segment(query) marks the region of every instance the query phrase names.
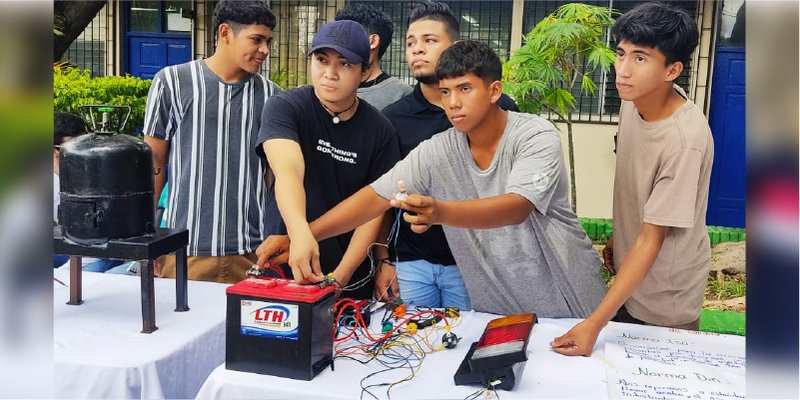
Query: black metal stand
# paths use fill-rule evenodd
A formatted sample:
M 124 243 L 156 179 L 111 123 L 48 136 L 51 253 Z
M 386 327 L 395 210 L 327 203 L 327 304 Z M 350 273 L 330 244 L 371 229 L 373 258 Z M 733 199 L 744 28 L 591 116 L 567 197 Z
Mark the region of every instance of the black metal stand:
M 156 234 L 131 238 L 111 240 L 101 246 L 92 246 L 77 244 L 62 236 L 60 226 L 54 226 L 54 253 L 70 255 L 70 298 L 67 304 L 74 305 L 82 305 L 82 280 L 81 257 L 91 257 L 126 260 L 146 260 L 141 270 L 141 290 L 143 333 L 151 333 L 157 329 L 155 318 L 154 291 L 154 260 L 163 255 L 174 252 L 176 256 L 176 312 L 189 311 L 187 295 L 188 284 L 187 277 L 186 249 L 188 242 L 188 229 L 156 229 Z

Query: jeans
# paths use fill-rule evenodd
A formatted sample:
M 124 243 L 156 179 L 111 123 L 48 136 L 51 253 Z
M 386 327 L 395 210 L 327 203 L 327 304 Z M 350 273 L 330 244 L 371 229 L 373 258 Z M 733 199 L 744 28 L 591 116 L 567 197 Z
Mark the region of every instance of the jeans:
M 99 272 L 103 273 L 110 269 L 123 263 L 124 261 L 119 260 L 101 259 L 96 260 L 83 265 L 82 268 L 83 271 L 95 272 Z
M 65 255 L 55 254 L 53 254 L 53 268 L 57 268 L 69 261 L 69 256 Z
M 118 266 L 124 262 L 120 260 L 102 259 L 91 259 L 87 264 L 86 262 L 90 258 L 83 258 L 82 271 L 95 272 L 99 272 L 103 273 L 112 268 Z M 69 261 L 69 256 L 54 254 L 53 256 L 54 264 L 54 268 L 57 268 Z
M 448 265 L 434 264 L 424 260 L 398 262 L 396 265 L 400 296 L 407 304 L 428 307 L 457 307 L 463 310 L 471 310 L 469 297 L 457 265 Z
M 137 261 L 130 261 L 111 268 L 106 271 L 106 273 L 111 274 L 134 275 L 129 269 L 134 263 L 137 263 Z

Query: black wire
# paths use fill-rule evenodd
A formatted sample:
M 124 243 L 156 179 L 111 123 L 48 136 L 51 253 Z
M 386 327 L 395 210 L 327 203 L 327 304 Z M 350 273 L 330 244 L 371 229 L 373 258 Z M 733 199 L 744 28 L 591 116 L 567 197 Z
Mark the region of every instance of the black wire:
M 414 371 L 418 368 L 425 356 L 424 351 L 421 355 L 414 351 L 418 349 L 407 343 L 393 343 L 396 339 L 405 335 L 399 334 L 390 336 L 391 340 L 386 340 L 379 344 L 377 342 L 375 348 L 377 356 L 375 360 L 388 368 L 373 372 L 361 379 L 360 384 L 362 391 L 360 398 L 363 399 L 365 393 L 375 397 L 370 389 L 384 386 L 388 386 L 387 391 L 387 397 L 391 398 L 391 390 L 394 385 L 413 379 L 416 375 Z M 409 368 L 412 374 L 399 381 L 391 382 L 380 382 L 368 385 L 365 385 L 366 381 L 371 378 L 386 372 L 393 371 L 400 368 Z M 406 354 L 401 354 L 400 349 L 406 350 Z M 418 341 L 412 337 L 417 343 L 417 347 L 420 347 Z
M 415 353 L 413 354 L 417 355 L 417 361 L 420 362 L 416 365 L 409 365 L 409 367 L 411 374 L 399 381 L 393 383 L 389 385 L 386 392 L 388 400 L 391 400 L 390 392 L 393 387 L 398 384 L 409 381 L 416 377 L 416 369 L 421 365 L 422 361 L 425 357 L 425 353 L 423 352 L 421 357 Z
M 385 309 L 384 314 L 382 321 L 382 325 L 390 319 L 393 314 L 393 310 L 391 313 L 389 309 Z
M 414 353 L 410 353 L 408 358 L 405 360 L 404 364 L 399 367 L 392 367 L 374 372 L 364 377 L 361 381 L 362 391 L 366 391 L 371 394 L 368 389 L 375 387 L 389 386 L 387 389 L 387 397 L 391 400 L 390 390 L 395 385 L 413 379 L 416 375 L 415 370 L 420 364 L 423 359 Z M 372 384 L 373 385 L 364 386 L 364 381 L 372 377 L 382 373 L 395 370 L 402 367 L 409 368 L 412 374 L 401 380 L 393 382 L 384 382 Z M 411 360 L 418 361 L 420 363 L 413 364 Z M 415 360 L 409 356 L 416 356 Z
M 370 346 L 364 351 L 372 356 L 371 359 L 363 360 L 347 355 L 335 355 L 334 359 L 338 358 L 355 360 L 363 365 L 369 363 L 372 359 L 386 367 L 393 367 L 398 364 L 402 364 L 409 356 L 399 354 L 394 348 L 382 349 L 389 343 L 403 334 L 395 333 L 385 340 L 377 342 L 373 342 L 359 339 L 352 339 L 360 344 L 347 347 L 340 347 L 337 351 L 349 350 L 363 345 Z
M 492 390 L 497 400 L 499 400 L 499 394 L 498 394 L 496 389 L 496 385 L 489 383 L 484 387 L 473 393 L 464 398 L 464 400 L 472 400 L 476 399 L 483 393 L 489 390 Z
M 482 393 L 486 390 L 486 388 L 482 388 L 477 391 L 470 394 L 466 397 L 465 396 L 464 400 L 472 400 L 477 399 L 480 395 Z
M 384 367 L 383 369 L 370 373 L 362 378 L 359 383 L 361 390 L 359 398 L 363 400 L 366 394 L 377 400 L 377 396 L 372 392 L 375 388 L 387 386 L 386 393 L 387 398 L 391 400 L 391 390 L 397 385 L 411 380 L 416 377 L 416 371 L 420 366 L 427 354 L 421 338 L 397 331 L 383 339 L 378 341 L 367 340 L 366 335 L 356 336 L 356 332 L 351 340 L 357 343 L 351 346 L 337 348 L 337 352 L 361 348 L 370 357 L 365 360 L 349 355 L 335 355 L 332 359 L 349 359 L 364 365 L 374 361 Z M 411 372 L 400 380 L 392 382 L 377 382 L 369 385 L 367 380 L 398 369 L 407 369 Z M 398 342 L 402 338 L 409 338 L 415 343 Z M 384 320 L 391 314 L 386 310 L 384 314 Z M 355 326 L 354 330 L 363 330 L 363 327 Z M 337 327 L 339 331 L 344 325 L 340 323 Z
M 369 264 L 370 266 L 370 271 L 367 275 L 357 282 L 348 284 L 349 285 L 342 287 L 340 283 L 339 286 L 343 292 L 346 291 L 353 291 L 360 288 L 364 286 L 369 282 L 370 282 L 375 272 L 375 267 L 370 255 L 370 260 Z M 338 280 L 337 283 L 338 285 Z

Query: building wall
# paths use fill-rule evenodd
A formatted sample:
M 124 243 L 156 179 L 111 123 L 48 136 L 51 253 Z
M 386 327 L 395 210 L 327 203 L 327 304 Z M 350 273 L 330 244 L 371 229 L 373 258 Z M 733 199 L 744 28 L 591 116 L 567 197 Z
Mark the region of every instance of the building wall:
M 705 1 L 701 4 L 704 9 L 702 15 L 702 19 L 699 23 L 700 31 L 700 43 L 694 57 L 696 66 L 695 71 L 697 74 L 694 102 L 700 106 L 708 116 L 709 107 L 708 100 L 711 94 L 712 57 L 715 49 L 715 36 L 716 3 L 712 1 Z
M 574 130 L 578 206 L 577 211 L 580 216 L 603 218 L 611 218 L 611 213 L 615 159 L 613 138 L 618 126 L 612 123 L 575 123 Z M 294 86 L 304 84 L 307 63 L 304 54 L 314 32 L 325 20 L 333 20 L 336 11 L 345 5 L 345 0 L 307 1 L 282 1 L 272 0 L 272 7 L 280 21 L 275 32 L 277 45 L 267 62 L 287 67 L 290 72 L 287 81 Z M 702 0 L 698 5 L 698 24 L 701 30 L 700 44 L 693 57 L 692 73 L 689 83 L 688 94 L 701 108 L 708 110 L 707 102 L 710 95 L 711 73 L 716 13 L 714 0 Z M 122 72 L 122 45 L 121 4 L 119 0 L 109 0 L 109 7 L 103 23 L 112 28 L 105 39 L 107 51 L 105 66 L 107 74 Z M 194 58 L 208 57 L 213 53 L 213 31 L 209 28 L 215 0 L 196 0 L 193 39 Z M 525 0 L 513 0 L 514 15 L 511 20 L 514 25 L 520 26 Z M 567 153 L 566 126 L 562 127 L 565 159 L 568 160 Z M 519 39 L 511 35 L 512 50 L 518 46 Z M 266 75 L 271 68 L 268 63 L 263 69 Z
M 577 190 L 577 214 L 582 217 L 605 218 L 612 218 L 612 202 L 614 171 L 616 163 L 616 157 L 614 153 L 614 136 L 617 131 L 617 124 L 601 124 L 575 123 L 573 127 L 573 140 L 575 148 L 575 155 Z M 564 123 L 556 125 L 561 134 L 565 165 L 569 162 L 568 152 L 567 127 Z
M 194 59 L 198 59 L 210 56 L 213 52 L 213 48 L 209 48 L 209 43 L 213 43 L 213 28 L 209 29 L 206 22 L 207 20 L 207 15 L 213 14 L 213 9 L 209 10 L 208 9 L 206 0 L 196 0 L 195 5 L 195 10 L 194 29 L 192 37 L 194 55 Z
M 99 16 L 103 16 L 105 13 L 105 24 L 108 28 L 108 36 L 106 39 L 106 47 L 108 50 L 105 55 L 105 67 L 106 75 L 114 75 L 118 74 L 118 70 L 116 67 L 117 51 L 119 47 L 119 40 L 115 40 L 118 26 L 118 20 L 117 16 L 118 8 L 112 1 L 108 1 L 103 11 L 100 12 Z

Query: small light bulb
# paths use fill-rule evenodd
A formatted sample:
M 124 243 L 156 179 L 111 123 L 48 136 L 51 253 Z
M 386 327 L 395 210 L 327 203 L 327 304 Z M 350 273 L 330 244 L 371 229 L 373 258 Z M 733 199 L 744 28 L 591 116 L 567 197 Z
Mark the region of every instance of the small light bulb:
M 406 184 L 404 180 L 398 180 L 396 184 L 398 189 L 398 193 L 395 195 L 395 199 L 399 201 L 404 201 L 407 199 Z

